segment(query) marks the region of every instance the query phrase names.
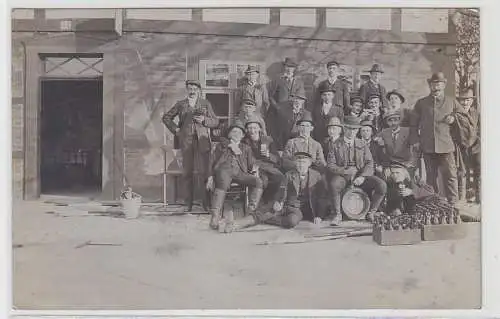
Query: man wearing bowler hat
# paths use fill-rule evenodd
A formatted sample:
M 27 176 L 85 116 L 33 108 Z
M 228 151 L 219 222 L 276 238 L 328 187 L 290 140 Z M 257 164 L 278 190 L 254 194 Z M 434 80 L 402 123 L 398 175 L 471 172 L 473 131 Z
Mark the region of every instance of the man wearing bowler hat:
M 401 118 L 400 125 L 404 127 L 409 127 L 411 114 L 411 110 L 401 107 L 405 102 L 405 98 L 401 92 L 395 89 L 394 89 L 386 94 L 386 98 L 388 102 L 387 108 L 383 109 L 382 115 L 389 113 L 400 112 Z M 383 128 L 387 127 L 385 122 Z
M 335 117 L 339 118 L 342 120 L 344 116 L 344 109 L 342 105 L 337 105 L 335 101 L 336 92 L 334 86 L 323 82 L 318 88 L 319 90 L 321 102 L 313 106 L 312 111 L 313 121 L 315 125 L 313 136 L 317 141 L 322 141 L 328 136 L 327 127 L 330 118 Z
M 185 199 L 186 211 L 192 211 L 194 192 L 194 171 L 197 171 L 202 180 L 205 181 L 207 177 L 209 158 L 211 148 L 210 129 L 218 126 L 219 122 L 215 114 L 209 101 L 201 98 L 201 86 L 199 82 L 194 80 L 189 80 L 185 82 L 188 95 L 185 99 L 177 101 L 173 107 L 163 115 L 162 120 L 171 133 L 178 137 L 181 146 L 183 162 L 183 171 L 185 194 Z M 178 125 L 173 119 L 178 118 Z
M 295 73 L 298 65 L 295 61 L 288 57 L 283 61 L 283 73 L 281 77 L 270 83 L 269 96 L 271 105 L 276 105 L 282 102 L 290 100 L 293 95 L 299 92 L 304 92 L 304 85 L 301 79 L 297 78 Z
M 444 193 L 449 203 L 455 205 L 458 199 L 457 170 L 454 155 L 455 147 L 451 132 L 451 128 L 455 120 L 455 115 L 457 112 L 464 113 L 465 111 L 455 98 L 446 96 L 444 91 L 446 86 L 447 80 L 442 72 L 437 72 L 432 75 L 430 79 L 427 80 L 430 88 L 430 95 L 420 99 L 415 104 L 411 121 L 410 142 L 416 150 L 420 150 L 423 154 L 426 169 L 427 183 L 433 187 L 435 192 L 438 192 L 438 171 L 440 171 L 443 179 Z
M 260 71 L 257 67 L 249 64 L 245 72 L 246 77 L 245 82 L 239 89 L 237 95 L 236 104 L 238 107 L 243 105 L 243 100 L 249 100 L 254 101 L 256 106 L 256 110 L 264 119 L 266 118 L 269 105 L 269 99 L 268 92 L 266 86 L 259 82 L 260 78 Z
M 294 154 L 298 152 L 305 152 L 311 155 L 313 163 L 311 167 L 322 172 L 326 164 L 323 151 L 321 144 L 312 138 L 311 134 L 314 128 L 313 120 L 309 113 L 307 114 L 297 122 L 298 132 L 298 136 L 291 139 L 286 143 L 283 155 L 283 169 L 288 170 L 294 167 L 293 160 Z
M 267 135 L 267 131 L 265 121 L 262 116 L 257 110 L 257 106 L 254 100 L 248 99 L 244 99 L 242 102 L 241 110 L 240 111 L 235 119 L 240 121 L 245 125 L 250 118 L 257 118 L 262 129 L 261 133 L 265 135 Z
M 310 168 L 313 161 L 311 154 L 304 152 L 298 152 L 293 155 L 294 168 L 286 173 L 276 197 L 273 207 L 274 213 L 265 213 L 263 219 L 263 223 L 279 226 L 285 228 L 294 228 L 302 219 L 312 221 L 316 224 L 320 223 L 325 213 L 325 203 L 323 199 L 327 188 L 326 184 L 320 173 Z
M 211 216 L 210 227 L 213 229 L 218 229 L 226 193 L 233 181 L 245 186 L 250 186 L 249 202 L 248 207 L 250 215 L 257 221 L 256 210 L 260 200 L 263 191 L 262 186 L 262 181 L 258 176 L 258 168 L 254 155 L 250 146 L 241 142 L 245 134 L 245 128 L 241 122 L 236 121 L 227 129 L 227 139 L 223 139 L 216 147 L 209 166 L 209 175 L 206 186 L 212 193 L 210 212 Z
M 322 88 L 328 87 L 335 92 L 334 104 L 342 107 L 343 111 L 347 114 L 349 110 L 350 102 L 350 94 L 349 90 L 348 85 L 345 80 L 339 78 L 339 63 L 334 60 L 327 62 L 326 66 L 328 74 L 328 78 L 323 81 L 319 83 L 318 87 L 319 95 L 321 95 Z
M 328 137 L 324 139 L 322 145 L 325 158 L 329 151 L 329 150 L 333 148 L 333 143 L 334 145 L 335 141 L 341 137 L 342 131 L 343 125 L 342 127 L 342 122 L 339 118 L 335 117 L 331 117 L 329 121 L 327 127 Z
M 305 93 L 302 91 L 292 94 L 292 101 L 286 101 L 279 104 L 276 109 L 276 121 L 269 126 L 269 131 L 273 134 L 272 136 L 276 143 L 278 150 L 282 150 L 289 139 L 297 136 L 298 132 L 297 122 L 305 116 L 311 117 L 311 113 L 303 107 L 306 101 Z
M 365 72 L 369 72 L 371 78 L 359 88 L 359 94 L 363 101 L 365 108 L 369 101 L 369 97 L 372 95 L 376 95 L 380 96 L 381 100 L 382 108 L 386 108 L 388 104 L 386 98 L 386 94 L 387 90 L 380 82 L 381 79 L 384 72 L 381 65 L 377 64 L 373 64 L 372 68 Z
M 360 127 L 359 117 L 346 116 L 344 119 L 344 131 L 343 138 L 338 139 L 334 144 L 327 157 L 327 169 L 329 174 L 330 188 L 333 209 L 332 213 L 333 217 L 332 225 L 339 225 L 342 219 L 341 210 L 341 196 L 348 185 L 359 187 L 365 191 L 370 197 L 371 201 L 367 219 L 371 220 L 378 211 L 379 207 L 383 200 L 387 190 L 386 183 L 381 179 L 374 175 L 374 165 L 372 155 L 369 148 L 369 145 L 360 139 L 355 137 Z

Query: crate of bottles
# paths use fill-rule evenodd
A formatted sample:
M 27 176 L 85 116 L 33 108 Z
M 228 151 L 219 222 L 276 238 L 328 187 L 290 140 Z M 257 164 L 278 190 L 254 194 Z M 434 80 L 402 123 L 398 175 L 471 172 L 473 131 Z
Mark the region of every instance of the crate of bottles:
M 373 239 L 377 244 L 385 246 L 400 245 L 410 245 L 419 243 L 422 241 L 421 232 L 421 225 L 415 216 L 406 214 L 396 216 L 391 216 L 387 215 L 377 216 L 374 221 L 373 230 Z
M 460 239 L 466 237 L 466 227 L 462 222 L 458 211 L 444 201 L 435 200 L 431 202 L 423 203 L 420 207 L 418 203 L 415 209 L 415 213 L 421 217 L 420 219 L 422 226 L 422 240 L 427 241 L 447 240 L 454 239 Z

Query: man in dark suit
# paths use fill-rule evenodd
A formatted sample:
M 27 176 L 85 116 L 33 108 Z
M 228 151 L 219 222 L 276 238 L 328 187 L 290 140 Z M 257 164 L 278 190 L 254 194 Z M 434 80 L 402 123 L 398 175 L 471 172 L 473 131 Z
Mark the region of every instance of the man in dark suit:
M 327 83 L 322 83 L 318 88 L 320 94 L 321 102 L 314 106 L 312 110 L 313 121 L 315 129 L 314 128 L 313 136 L 316 141 L 323 141 L 328 135 L 327 128 L 330 118 L 335 117 L 340 118 L 338 119 L 343 120 L 344 114 L 344 109 L 342 105 L 335 104 L 336 99 L 335 98 L 336 94 L 334 86 L 332 86 Z
M 178 137 L 182 151 L 184 185 L 186 197 L 185 201 L 186 205 L 186 211 L 192 211 L 193 202 L 194 178 L 194 173 L 196 170 L 204 182 L 207 177 L 208 165 L 211 148 L 210 129 L 218 126 L 219 122 L 215 114 L 209 101 L 201 98 L 201 86 L 198 81 L 188 80 L 186 84 L 188 95 L 185 99 L 176 102 L 174 106 L 167 112 L 163 115 L 162 120 L 171 133 Z M 178 124 L 173 120 L 178 116 Z
M 247 70 L 245 71 L 246 79 L 245 83 L 239 88 L 236 100 L 237 107 L 243 106 L 243 101 L 250 100 L 255 102 L 256 110 L 265 120 L 269 106 L 269 99 L 268 92 L 266 86 L 259 82 L 260 76 L 260 70 L 256 67 L 249 64 Z M 240 110 L 236 110 L 237 113 Z
M 371 95 L 376 95 L 380 96 L 381 100 L 382 108 L 387 108 L 388 104 L 386 97 L 387 90 L 380 82 L 381 79 L 384 72 L 380 64 L 374 64 L 371 69 L 366 72 L 370 72 L 370 79 L 359 88 L 359 94 L 363 101 L 365 107 L 367 107 L 368 102 Z
M 268 124 L 269 131 L 273 133 L 272 137 L 275 140 L 278 150 L 282 150 L 289 139 L 298 136 L 298 131 L 297 122 L 305 116 L 311 117 L 311 113 L 303 108 L 306 101 L 306 97 L 303 91 L 298 93 L 294 94 L 291 101 L 286 101 L 279 104 L 277 108 L 277 114 L 276 121 L 270 127 Z
M 216 147 L 209 166 L 210 169 L 207 184 L 207 189 L 212 190 L 212 195 L 210 211 L 211 215 L 210 227 L 213 229 L 218 229 L 226 193 L 233 181 L 245 186 L 249 186 L 251 189 L 249 196 L 249 203 L 248 207 L 250 215 L 254 216 L 263 191 L 262 185 L 262 181 L 258 176 L 258 168 L 251 147 L 241 142 L 245 133 L 245 128 L 241 122 L 235 121 L 228 129 L 228 139 L 223 139 Z
M 425 163 L 427 180 L 428 184 L 431 185 L 436 193 L 438 192 L 438 170 L 441 171 L 443 179 L 444 193 L 449 203 L 455 205 L 458 199 L 458 194 L 457 171 L 454 155 L 455 147 L 451 132 L 451 127 L 455 120 L 455 115 L 457 112 L 464 113 L 463 107 L 458 103 L 454 97 L 445 96 L 444 90 L 446 86 L 447 80 L 441 71 L 432 75 L 428 81 L 431 91 L 430 95 L 418 100 L 415 105 L 411 122 L 410 143 L 418 150 L 422 151 Z
M 339 225 L 342 219 L 341 214 L 341 195 L 348 185 L 353 185 L 362 189 L 370 196 L 371 201 L 367 219 L 372 220 L 384 198 L 387 190 L 386 183 L 381 179 L 373 175 L 374 169 L 373 159 L 368 145 L 363 140 L 356 138 L 356 134 L 360 127 L 359 118 L 347 116 L 344 119 L 344 136 L 336 141 L 333 148 L 329 151 L 327 159 L 327 167 L 329 171 L 330 179 L 330 189 L 333 207 L 333 218 L 332 225 Z
M 323 199 L 327 186 L 320 173 L 310 168 L 312 161 L 310 154 L 303 152 L 298 152 L 294 154 L 295 168 L 287 172 L 282 182 L 273 207 L 274 214 L 264 214 L 264 223 L 275 225 L 286 228 L 293 228 L 303 219 L 311 221 L 317 224 L 321 222 L 321 218 L 325 215 L 325 207 Z
M 304 85 L 301 79 L 296 76 L 295 72 L 298 66 L 298 64 L 290 58 L 287 57 L 283 63 L 283 68 L 284 68 L 282 76 L 274 81 L 270 82 L 269 96 L 271 105 L 276 105 L 283 102 L 290 100 L 294 94 L 304 92 Z
M 350 94 L 349 90 L 348 85 L 345 80 L 339 79 L 339 63 L 336 61 L 331 61 L 326 64 L 328 74 L 328 78 L 323 81 L 319 83 L 318 87 L 319 95 L 321 95 L 321 88 L 329 87 L 335 94 L 334 100 L 334 104 L 340 106 L 346 114 L 348 114 L 350 105 Z

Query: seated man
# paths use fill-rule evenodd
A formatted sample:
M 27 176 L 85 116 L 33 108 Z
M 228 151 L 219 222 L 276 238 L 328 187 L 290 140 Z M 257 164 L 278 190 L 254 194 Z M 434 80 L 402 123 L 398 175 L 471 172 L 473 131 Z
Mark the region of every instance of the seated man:
M 250 215 L 255 216 L 255 212 L 260 200 L 263 191 L 261 179 L 257 176 L 258 168 L 250 146 L 240 143 L 244 135 L 245 129 L 241 122 L 234 122 L 228 129 L 228 138 L 221 141 L 216 147 L 209 166 L 210 172 L 207 184 L 207 189 L 213 190 L 210 211 L 211 216 L 210 227 L 217 230 L 220 221 L 226 193 L 233 181 L 251 188 L 248 207 Z
M 247 121 L 251 118 L 259 120 L 259 124 L 262 128 L 262 134 L 267 135 L 266 125 L 264 120 L 262 116 L 257 110 L 257 106 L 255 102 L 255 101 L 248 99 L 244 99 L 242 102 L 241 109 L 237 116 L 235 120 L 238 120 L 244 124 L 242 125 L 246 125 Z
M 327 163 L 327 167 L 330 177 L 331 194 L 333 207 L 333 216 L 332 225 L 339 225 L 342 219 L 341 210 L 341 196 L 348 185 L 352 185 L 362 188 L 370 197 L 371 201 L 367 219 L 372 220 L 384 198 L 387 190 L 385 181 L 373 175 L 374 169 L 373 159 L 368 145 L 360 139 L 356 138 L 356 134 L 360 126 L 358 117 L 346 116 L 344 120 L 344 134 L 343 138 L 337 140 L 328 154 Z
M 307 114 L 297 121 L 299 136 L 291 139 L 286 143 L 283 155 L 283 169 L 286 171 L 295 167 L 293 155 L 298 152 L 305 152 L 311 155 L 313 162 L 313 168 L 322 172 L 326 164 L 321 144 L 311 137 L 311 133 L 314 128 L 313 122 L 310 114 Z
M 298 152 L 294 154 L 294 160 L 295 168 L 286 173 L 273 206 L 274 214 L 269 213 L 265 214 L 264 223 L 275 225 L 286 228 L 293 228 L 303 219 L 319 223 L 324 215 L 324 207 L 322 199 L 325 193 L 327 186 L 320 173 L 310 168 L 312 162 L 312 158 L 310 154 L 303 152 Z
M 325 157 L 326 157 L 329 151 L 333 146 L 334 142 L 341 136 L 342 130 L 342 124 L 339 118 L 335 117 L 331 117 L 329 121 L 327 127 L 328 137 L 324 139 L 323 143 L 322 145 Z
M 272 137 L 263 135 L 263 130 L 259 118 L 255 116 L 248 119 L 245 126 L 246 128 L 247 134 L 243 140 L 244 143 L 250 146 L 259 168 L 259 176 L 262 181 L 265 194 L 264 198 L 274 198 L 276 192 L 284 177 L 283 173 L 279 170 L 280 160 Z
M 384 120 L 388 128 L 382 130 L 376 140 L 382 148 L 383 156 L 384 160 L 380 164 L 383 170 L 386 180 L 390 173 L 389 174 L 390 163 L 395 162 L 401 163 L 409 170 L 411 178 L 414 176 L 416 167 L 416 157 L 410 145 L 409 137 L 410 135 L 410 131 L 408 127 L 401 127 L 401 111 L 398 111 L 390 113 L 384 113 Z
M 401 213 L 410 214 L 413 212 L 417 200 L 433 195 L 432 188 L 427 185 L 417 185 L 411 177 L 404 164 L 396 162 L 392 162 L 389 169 L 387 184 L 387 214 L 395 216 L 403 214 Z

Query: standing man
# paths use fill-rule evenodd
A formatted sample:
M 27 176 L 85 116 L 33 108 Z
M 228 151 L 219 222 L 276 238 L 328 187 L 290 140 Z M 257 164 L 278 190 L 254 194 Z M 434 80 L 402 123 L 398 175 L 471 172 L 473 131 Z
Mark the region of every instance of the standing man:
M 318 88 L 319 94 L 321 95 L 322 88 L 328 87 L 335 93 L 334 104 L 340 106 L 347 115 L 349 111 L 350 101 L 350 94 L 349 90 L 348 85 L 345 80 L 339 78 L 339 63 L 336 61 L 329 61 L 326 66 L 328 74 L 328 78 L 325 80 L 319 83 Z
M 299 92 L 304 92 L 304 85 L 301 79 L 297 78 L 295 73 L 298 66 L 298 64 L 290 58 L 287 57 L 283 63 L 283 73 L 281 77 L 276 80 L 272 81 L 270 84 L 269 96 L 271 105 L 274 106 L 282 102 L 290 100 L 293 95 Z
M 238 96 L 236 100 L 236 105 L 243 105 L 243 101 L 250 100 L 255 102 L 256 110 L 264 119 L 266 118 L 269 105 L 269 98 L 267 88 L 259 82 L 260 78 L 260 71 L 256 66 L 248 65 L 246 72 L 245 70 L 246 79 L 245 83 L 240 87 L 238 92 Z
M 371 95 L 377 95 L 381 97 L 382 108 L 386 108 L 388 104 L 386 98 L 386 94 L 387 90 L 380 82 L 381 79 L 384 72 L 380 64 L 373 64 L 372 68 L 368 71 L 366 71 L 370 73 L 370 79 L 360 87 L 359 92 L 365 106 L 368 104 L 369 100 L 368 100 Z
M 384 198 L 387 191 L 386 183 L 381 179 L 373 175 L 374 173 L 374 165 L 372 155 L 368 145 L 362 140 L 355 137 L 360 127 L 359 118 L 346 116 L 344 120 L 344 135 L 334 143 L 333 148 L 329 151 L 327 159 L 327 167 L 330 177 L 330 189 L 333 207 L 333 218 L 332 225 L 339 225 L 342 219 L 341 210 L 341 195 L 348 185 L 353 185 L 362 189 L 369 195 L 371 200 L 369 210 L 367 214 L 367 219 L 372 220 Z
M 244 99 L 242 102 L 241 109 L 235 119 L 240 121 L 245 125 L 250 118 L 255 119 L 256 117 L 259 121 L 259 123 L 262 128 L 262 134 L 267 135 L 266 125 L 264 120 L 260 112 L 257 111 L 257 106 L 255 102 L 255 101 L 248 99 Z
M 277 112 L 276 120 L 272 127 L 270 127 L 270 131 L 274 133 L 273 138 L 276 142 L 278 150 L 282 150 L 289 139 L 297 136 L 298 132 L 297 122 L 302 118 L 306 116 L 311 117 L 311 113 L 303 107 L 306 101 L 305 93 L 301 92 L 297 92 L 292 96 L 292 100 L 280 103 L 276 108 Z
M 457 102 L 455 98 L 445 96 L 444 90 L 446 86 L 447 80 L 441 71 L 432 75 L 428 82 L 431 91 L 430 95 L 420 99 L 416 103 L 414 109 L 411 123 L 410 142 L 416 150 L 421 150 L 423 154 L 426 170 L 428 184 L 433 187 L 435 192 L 438 193 L 438 171 L 441 171 L 443 179 L 444 193 L 449 203 L 455 205 L 458 199 L 457 170 L 454 155 L 455 148 L 451 133 L 451 126 L 455 121 L 455 113 L 459 112 L 464 113 L 463 107 Z
M 374 128 L 374 133 L 378 132 L 382 126 L 381 121 L 381 98 L 378 94 L 373 94 L 368 97 L 368 102 L 366 106 L 363 110 L 360 116 L 360 120 L 363 121 L 368 120 L 366 121 L 371 121 Z
M 389 113 L 400 112 L 401 118 L 400 125 L 403 127 L 409 127 L 409 123 L 411 115 L 411 111 L 409 109 L 401 107 L 404 102 L 405 104 L 405 98 L 402 93 L 395 89 L 387 93 L 386 98 L 388 101 L 388 107 L 383 110 L 382 115 Z
M 185 99 L 177 101 L 173 107 L 166 113 L 162 116 L 162 121 L 172 134 L 178 137 L 181 146 L 183 162 L 183 169 L 184 185 L 186 197 L 185 202 L 187 213 L 192 211 L 194 192 L 194 171 L 198 171 L 198 173 L 205 182 L 207 176 L 209 157 L 211 149 L 210 129 L 218 126 L 219 122 L 215 114 L 209 101 L 201 98 L 201 84 L 197 81 L 193 80 L 189 80 L 185 82 L 188 95 Z M 178 116 L 178 124 L 173 120 Z M 207 200 L 204 197 L 204 206 Z
M 458 175 L 458 179 L 459 195 L 460 199 L 466 199 L 466 189 L 472 176 L 473 179 L 472 187 L 474 190 L 476 203 L 480 203 L 480 129 L 479 125 L 480 117 L 478 105 L 475 101 L 474 93 L 472 88 L 460 93 L 458 100 L 470 117 L 474 133 L 470 141 L 470 148 L 457 143 L 457 153 L 456 159 L 462 159 L 462 168 L 459 164 Z
M 211 216 L 210 227 L 213 229 L 218 229 L 226 193 L 230 187 L 232 180 L 251 188 L 249 196 L 249 203 L 248 205 L 249 213 L 257 223 L 256 210 L 262 194 L 262 181 L 258 176 L 258 169 L 251 147 L 241 142 L 245 133 L 245 128 L 241 122 L 235 121 L 228 129 L 227 135 L 229 139 L 225 139 L 217 145 L 209 165 L 210 173 L 207 182 L 207 189 L 212 190 L 212 197 L 210 211 Z
M 287 57 L 283 63 L 283 73 L 278 79 L 274 80 L 269 83 L 269 94 L 270 108 L 267 115 L 266 124 L 269 129 L 269 133 L 276 140 L 276 132 L 278 120 L 278 107 L 291 100 L 293 96 L 304 95 L 305 99 L 305 91 L 303 81 L 295 76 L 296 71 L 298 64 L 290 58 Z
M 319 104 L 314 106 L 312 110 L 313 120 L 315 125 L 315 129 L 313 133 L 313 137 L 318 141 L 322 141 L 328 136 L 327 129 L 328 123 L 330 118 L 335 117 L 343 120 L 344 116 L 344 110 L 343 106 L 335 104 L 336 98 L 335 100 L 336 95 L 335 88 L 327 83 L 323 82 L 319 85 L 319 90 L 321 101 Z
M 291 139 L 286 143 L 283 155 L 283 169 L 286 170 L 292 169 L 294 166 L 293 159 L 294 161 L 294 154 L 298 152 L 304 152 L 311 155 L 313 168 L 322 172 L 326 164 L 323 151 L 321 144 L 312 138 L 311 134 L 314 128 L 312 119 L 310 115 L 306 115 L 297 122 L 299 135 L 296 137 Z

